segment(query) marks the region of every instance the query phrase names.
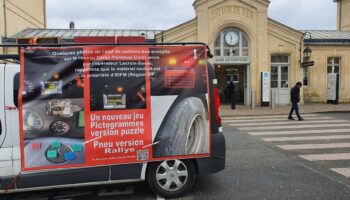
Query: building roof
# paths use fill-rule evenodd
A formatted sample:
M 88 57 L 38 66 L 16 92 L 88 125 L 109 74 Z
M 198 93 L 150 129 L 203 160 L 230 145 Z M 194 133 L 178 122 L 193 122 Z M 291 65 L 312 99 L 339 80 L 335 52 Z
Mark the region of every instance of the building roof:
M 147 40 L 148 39 L 154 39 L 156 34 L 161 32 L 161 30 L 140 30 L 120 29 L 40 29 L 28 28 L 24 30 L 17 33 L 16 34 L 11 36 L 11 38 L 21 38 L 44 37 L 57 37 L 69 39 L 73 39 L 74 37 L 81 36 L 145 36 Z
M 300 32 L 307 32 L 311 33 L 311 39 L 307 38 L 303 41 L 308 42 L 309 42 L 312 44 L 320 44 L 339 45 L 349 45 L 350 43 L 350 31 L 329 30 L 304 30 Z
M 154 40 L 156 35 L 162 32 L 162 30 L 143 30 L 121 29 L 44 29 L 28 28 L 15 34 L 5 39 L 9 43 L 16 43 L 16 38 L 21 38 L 44 37 L 60 37 L 63 41 L 70 42 L 77 36 L 145 36 L 146 40 Z M 310 32 L 312 36 L 312 39 L 306 38 L 305 37 L 304 42 L 310 42 L 310 44 L 321 45 L 350 45 L 350 31 L 328 30 L 302 30 L 299 32 Z M 197 18 L 195 18 L 185 23 L 191 22 Z

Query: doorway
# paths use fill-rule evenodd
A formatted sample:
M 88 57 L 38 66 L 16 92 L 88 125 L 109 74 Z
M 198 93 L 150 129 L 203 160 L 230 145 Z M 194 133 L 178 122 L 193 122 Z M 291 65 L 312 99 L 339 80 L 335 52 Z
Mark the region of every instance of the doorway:
M 275 90 L 275 96 L 276 104 L 279 105 L 286 105 L 290 102 L 289 98 L 290 94 L 289 93 L 289 66 L 287 65 L 272 65 L 271 68 L 271 88 Z
M 248 105 L 249 102 L 247 98 L 248 98 L 248 69 L 247 71 L 248 67 L 247 65 L 216 65 L 215 68 L 216 76 L 218 80 L 218 87 L 219 91 L 220 99 L 223 104 L 229 104 L 231 101 L 231 96 L 227 88 L 231 81 L 235 86 L 235 90 L 236 104 L 239 105 Z
M 276 105 L 285 105 L 289 104 L 290 100 L 290 71 L 289 56 L 287 55 L 272 55 L 271 58 L 271 89 L 274 90 L 275 98 Z

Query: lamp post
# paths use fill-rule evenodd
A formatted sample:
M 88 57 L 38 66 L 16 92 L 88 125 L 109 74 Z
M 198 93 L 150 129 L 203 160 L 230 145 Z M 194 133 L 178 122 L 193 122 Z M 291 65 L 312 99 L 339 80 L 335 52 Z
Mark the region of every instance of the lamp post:
M 301 68 L 302 66 L 304 75 L 303 81 L 303 85 L 307 85 L 308 83 L 307 70 L 308 66 L 312 66 L 313 64 L 313 62 L 309 63 L 312 51 L 309 47 L 310 42 L 312 38 L 312 37 L 311 33 L 306 31 L 307 32 L 304 32 L 300 40 L 300 48 L 299 50 L 300 54 L 300 58 L 299 63 Z M 308 37 L 308 40 L 306 44 L 306 48 L 303 51 L 303 58 L 302 55 L 302 48 L 303 42 L 306 37 Z

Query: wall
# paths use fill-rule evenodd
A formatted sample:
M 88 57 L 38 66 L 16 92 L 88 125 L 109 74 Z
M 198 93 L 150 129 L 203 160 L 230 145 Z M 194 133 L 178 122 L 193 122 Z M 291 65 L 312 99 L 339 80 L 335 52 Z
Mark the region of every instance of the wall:
M 337 11 L 337 29 L 340 30 L 346 31 L 350 31 L 350 0 L 338 0 Z
M 309 46 L 313 50 L 311 59 L 315 61 L 315 65 L 310 68 L 310 77 L 309 86 L 304 88 L 304 95 L 305 101 L 320 102 L 326 102 L 327 94 L 327 58 L 332 57 L 341 57 L 340 76 L 340 85 L 339 102 L 350 102 L 350 46 Z
M 45 28 L 46 26 L 45 0 L 6 0 L 6 19 L 7 33 L 5 33 L 4 13 L 3 4 L 4 0 L 1 0 L 0 17 L 0 31 L 1 37 L 4 37 L 5 35 L 10 36 L 24 29 L 29 28 Z
M 259 106 L 261 93 L 260 88 L 260 72 L 269 70 L 268 62 L 267 25 L 267 9 L 270 2 L 263 0 L 231 1 L 219 0 L 210 0 L 212 1 L 204 0 L 197 0 L 194 5 L 198 21 L 198 41 L 207 43 L 211 49 L 213 49 L 215 40 L 221 30 L 228 27 L 235 27 L 244 31 L 248 35 L 251 50 L 250 77 L 250 82 L 251 90 L 256 90 L 256 102 Z
M 300 66 L 299 61 L 299 56 L 300 40 L 302 33 L 287 26 L 268 18 L 267 13 L 269 2 L 264 0 L 248 0 L 244 1 L 234 0 L 196 0 L 193 5 L 196 13 L 196 18 L 166 31 L 162 34 L 156 36 L 158 42 L 160 42 L 162 37 L 164 42 L 203 42 L 208 44 L 211 49 L 214 49 L 214 43 L 217 36 L 222 29 L 229 27 L 235 27 L 244 31 L 247 35 L 249 39 L 251 56 L 250 71 L 250 89 L 256 91 L 256 105 L 260 105 L 261 90 L 260 85 L 261 79 L 260 74 L 264 71 L 270 71 L 270 59 L 272 54 L 287 54 L 290 58 L 290 87 L 294 86 L 296 82 L 303 80 L 303 70 Z M 337 46 L 313 46 L 312 60 L 315 60 L 315 66 L 311 68 L 311 77 L 309 77 L 309 86 L 303 87 L 301 94 L 305 101 L 324 102 L 326 98 L 327 56 L 341 56 L 342 58 L 340 93 L 340 102 L 350 101 L 350 64 L 350 48 Z M 350 10 L 350 0 L 343 0 L 343 8 Z M 343 21 L 345 25 L 348 20 L 350 26 L 350 12 L 346 13 L 347 18 Z M 349 4 L 349 8 L 345 7 Z
M 197 40 L 197 20 L 196 18 L 189 21 L 172 28 L 168 30 L 158 34 L 155 36 L 157 42 L 196 42 Z
M 290 79 L 289 89 L 295 85 L 295 83 L 299 81 L 302 82 L 303 76 L 303 70 L 299 66 L 299 56 L 300 40 L 302 33 L 277 22 L 269 18 L 268 25 L 268 34 L 269 62 L 269 66 L 271 66 L 271 55 L 288 55 L 289 57 L 290 70 L 289 71 L 289 81 Z M 303 96 L 302 91 L 300 96 Z
M 250 54 L 251 58 L 250 69 L 250 82 L 251 90 L 256 91 L 256 104 L 260 104 L 261 91 L 260 86 L 261 79 L 260 74 L 264 71 L 270 71 L 270 55 L 277 52 L 291 54 L 291 65 L 295 66 L 297 61 L 296 54 L 297 46 L 301 33 L 277 23 L 272 22 L 268 20 L 267 13 L 269 2 L 264 0 L 231 1 L 219 0 L 196 0 L 193 5 L 196 13 L 196 19 L 178 26 L 164 32 L 163 37 L 163 42 L 185 41 L 183 38 L 195 41 L 207 43 L 211 49 L 214 49 L 214 43 L 217 36 L 222 29 L 229 27 L 235 27 L 244 31 L 248 36 L 250 44 Z M 292 80 L 297 80 L 302 73 L 293 69 Z M 160 41 L 160 34 L 157 34 L 157 41 Z M 298 78 L 294 78 L 296 73 Z M 184 37 L 189 35 L 192 37 Z M 268 46 L 274 44 L 270 47 Z

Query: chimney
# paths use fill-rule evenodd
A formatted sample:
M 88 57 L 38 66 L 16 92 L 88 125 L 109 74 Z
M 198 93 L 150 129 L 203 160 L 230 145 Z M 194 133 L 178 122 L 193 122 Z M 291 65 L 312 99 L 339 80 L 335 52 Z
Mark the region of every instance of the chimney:
M 69 29 L 74 29 L 75 28 L 75 24 L 74 21 L 71 21 L 69 24 Z

